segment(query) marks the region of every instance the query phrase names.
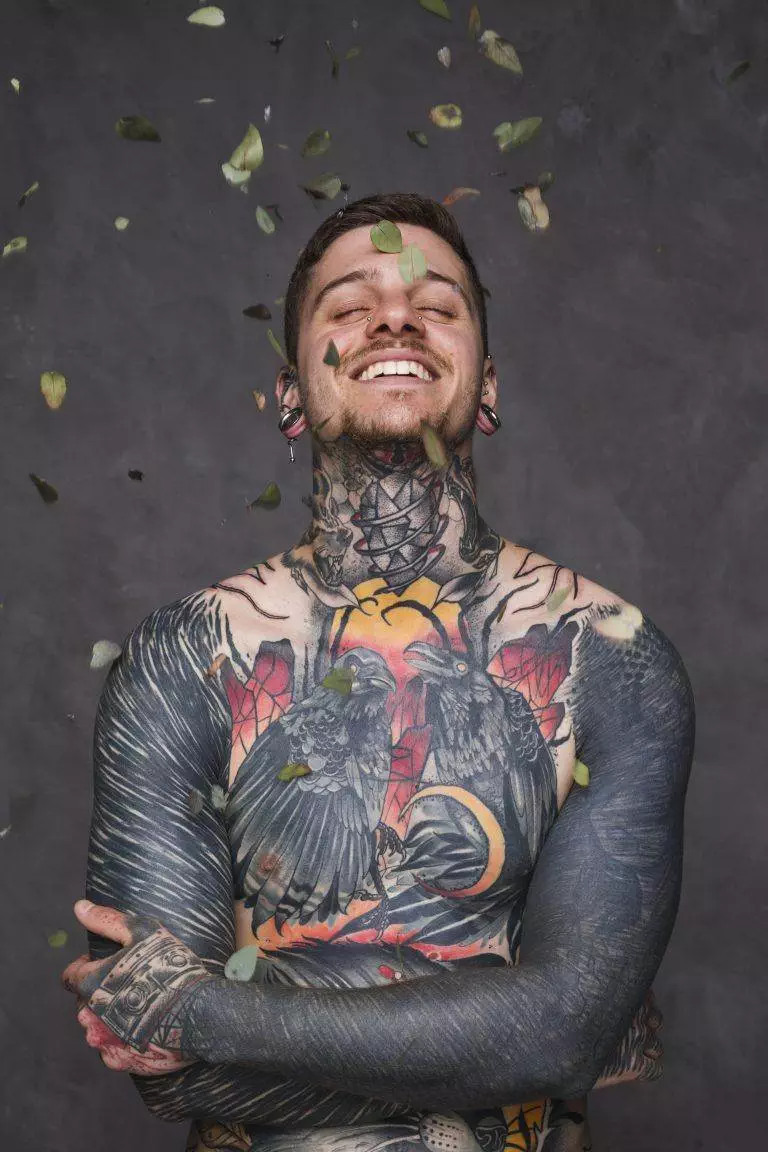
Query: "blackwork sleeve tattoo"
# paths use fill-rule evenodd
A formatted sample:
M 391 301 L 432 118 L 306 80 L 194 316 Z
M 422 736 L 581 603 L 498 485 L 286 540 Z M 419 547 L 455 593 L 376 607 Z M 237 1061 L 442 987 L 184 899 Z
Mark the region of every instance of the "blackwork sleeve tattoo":
M 155 917 L 198 956 L 211 974 L 220 976 L 235 947 L 233 889 L 229 847 L 223 820 L 212 798 L 215 784 L 226 789 L 232 719 L 218 680 L 205 674 L 224 641 L 220 607 L 204 592 L 154 612 L 130 634 L 107 677 L 99 703 L 94 734 L 94 793 L 86 883 L 86 898 L 137 916 Z M 271 1070 L 199 1063 L 174 1073 L 132 1079 L 149 1110 L 166 1120 L 213 1116 L 220 1120 L 295 1125 L 345 1123 L 390 1116 L 397 1107 L 293 1081 Z M 118 951 L 118 944 L 89 932 L 89 958 L 102 960 Z
M 463 969 L 380 987 L 337 991 L 263 986 L 216 980 L 205 986 L 192 1007 L 188 1048 L 207 1061 L 244 1064 L 322 1086 L 433 1109 L 488 1107 L 543 1097 L 574 1098 L 590 1090 L 619 1044 L 656 974 L 674 925 L 681 886 L 684 803 L 694 747 L 695 719 L 691 683 L 677 650 L 646 616 L 625 634 L 612 624 L 610 611 L 588 621 L 581 638 L 572 704 L 577 754 L 590 768 L 590 784 L 573 788 L 547 836 L 532 876 L 523 917 L 518 965 L 484 971 Z

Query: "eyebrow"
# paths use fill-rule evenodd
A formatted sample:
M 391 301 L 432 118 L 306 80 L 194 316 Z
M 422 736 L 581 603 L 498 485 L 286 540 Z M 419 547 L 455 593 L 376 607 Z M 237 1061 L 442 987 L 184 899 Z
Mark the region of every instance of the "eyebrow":
M 382 274 L 379 268 L 366 266 L 346 274 L 331 281 L 322 288 L 313 302 L 312 312 L 316 311 L 325 297 L 334 289 L 344 284 L 352 282 L 377 282 L 381 280 Z M 455 288 L 461 295 L 470 314 L 474 314 L 474 309 L 470 298 L 462 285 L 454 279 L 432 270 L 428 269 L 425 275 L 416 280 L 411 287 L 415 288 L 421 280 L 445 283 Z

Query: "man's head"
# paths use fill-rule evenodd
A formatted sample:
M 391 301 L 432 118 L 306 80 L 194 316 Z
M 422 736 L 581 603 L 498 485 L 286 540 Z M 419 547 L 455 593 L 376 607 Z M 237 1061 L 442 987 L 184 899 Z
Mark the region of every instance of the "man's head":
M 416 194 L 404 193 L 362 198 L 326 219 L 303 249 L 290 281 L 285 302 L 285 338 L 287 358 L 299 375 L 292 380 L 287 365 L 280 371 L 276 388 L 278 404 L 303 408 L 302 418 L 289 431 L 294 435 L 309 425 L 323 424 L 322 439 L 344 435 L 363 445 L 419 440 L 424 419 L 452 446 L 470 437 L 481 400 L 494 407 L 496 396 L 495 370 L 487 354 L 487 325 L 484 294 L 474 264 L 454 217 L 441 204 Z M 399 225 L 404 245 L 415 244 L 427 259 L 427 275 L 408 283 L 400 273 L 397 254 L 380 252 L 371 241 L 371 229 L 383 219 Z M 415 360 L 426 367 L 432 379 L 401 375 L 359 379 L 371 358 L 401 361 Z M 331 340 L 341 357 L 338 367 L 323 362 Z

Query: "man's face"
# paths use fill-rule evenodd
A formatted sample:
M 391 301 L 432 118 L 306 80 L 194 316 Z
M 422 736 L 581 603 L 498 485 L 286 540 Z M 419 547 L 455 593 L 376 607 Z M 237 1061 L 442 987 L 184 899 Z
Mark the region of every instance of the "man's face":
M 448 444 L 457 445 L 471 432 L 479 403 L 483 369 L 483 355 L 479 319 L 471 306 L 469 283 L 463 264 L 450 245 L 426 228 L 400 223 L 403 244 L 415 243 L 426 257 L 428 275 L 409 284 L 400 274 L 397 254 L 382 253 L 371 243 L 369 226 L 354 229 L 333 242 L 314 269 L 301 318 L 298 357 L 302 403 L 311 426 L 327 421 L 321 433 L 322 439 L 345 435 L 357 442 L 370 445 L 395 440 L 420 440 L 422 419 L 431 424 Z M 380 375 L 368 380 L 358 378 L 369 357 L 382 358 L 397 361 L 423 357 L 433 378 L 429 380 L 413 375 Z M 340 364 L 335 368 L 323 362 L 331 339 L 339 352 Z M 334 282 L 362 270 L 373 275 L 367 278 Z M 431 272 L 446 279 L 430 279 Z

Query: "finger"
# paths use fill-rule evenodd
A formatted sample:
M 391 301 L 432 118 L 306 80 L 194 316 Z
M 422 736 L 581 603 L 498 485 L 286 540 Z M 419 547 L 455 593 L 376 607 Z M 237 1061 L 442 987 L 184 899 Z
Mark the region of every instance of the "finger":
M 88 902 L 77 901 L 74 906 L 74 911 L 77 918 L 86 929 L 126 946 L 133 943 L 132 933 L 126 915 L 115 908 L 91 904 L 90 907 L 86 907 Z
M 82 954 L 65 968 L 61 975 L 61 982 L 63 986 L 67 991 L 79 994 L 81 982 L 85 974 L 85 969 L 89 962 L 89 956 Z

